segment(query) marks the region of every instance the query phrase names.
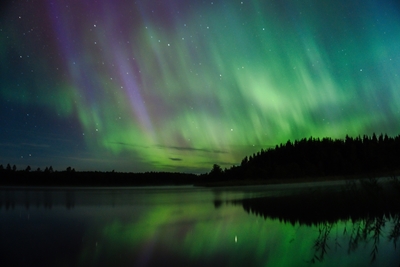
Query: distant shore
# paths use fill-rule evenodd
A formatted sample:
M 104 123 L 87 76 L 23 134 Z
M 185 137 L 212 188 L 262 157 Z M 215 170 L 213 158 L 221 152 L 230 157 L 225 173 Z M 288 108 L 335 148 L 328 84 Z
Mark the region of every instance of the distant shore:
M 2 171 L 0 181 L 0 187 L 10 186 L 17 187 L 109 187 L 155 186 L 168 186 L 191 185 L 201 187 L 220 187 L 239 186 L 287 184 L 306 183 L 333 181 L 346 181 L 357 180 L 367 178 L 392 177 L 396 177 L 400 176 L 400 171 L 386 171 L 364 174 L 352 175 L 309 177 L 271 179 L 264 177 L 257 178 L 235 177 L 228 179 L 219 179 L 211 180 L 209 176 L 183 173 L 154 172 L 144 173 L 95 172 L 69 172 L 65 171 L 49 173 L 41 172 L 30 172 L 22 171 L 10 172 Z
M 393 177 L 400 177 L 400 171 L 392 172 L 388 172 L 384 171 L 380 172 L 371 174 L 346 175 L 338 176 L 332 176 L 310 177 L 293 178 L 279 179 L 238 179 L 222 181 L 214 181 L 202 182 L 195 184 L 195 186 L 214 187 L 237 186 L 265 185 L 289 184 L 306 183 L 322 182 L 335 181 L 348 181 L 364 179 L 372 178 Z

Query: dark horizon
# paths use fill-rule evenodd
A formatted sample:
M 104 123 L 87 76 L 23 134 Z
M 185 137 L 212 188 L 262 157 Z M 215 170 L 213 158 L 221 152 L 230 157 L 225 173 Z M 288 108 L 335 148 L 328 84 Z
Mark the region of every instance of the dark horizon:
M 364 166 L 364 172 L 361 171 L 361 164 L 356 166 L 357 170 L 353 170 L 349 173 L 330 173 L 332 175 L 344 174 L 345 175 L 361 173 L 367 174 L 371 169 L 377 159 L 380 158 L 379 164 L 385 164 L 371 171 L 395 171 L 396 151 L 400 142 L 400 134 L 396 136 L 389 136 L 383 133 L 378 134 L 374 133 L 370 136 L 366 135 L 360 135 L 354 138 L 347 135 L 343 138 L 333 139 L 330 137 L 317 138 L 310 136 L 311 137 L 294 140 L 288 140 L 284 143 L 277 144 L 268 148 L 262 148 L 252 154 L 246 155 L 242 158 L 240 163 L 232 165 L 223 169 L 218 163 L 213 163 L 207 171 L 200 173 L 172 171 L 158 171 L 154 170 L 139 172 L 132 172 L 120 171 L 113 169 L 104 171 L 98 170 L 76 170 L 74 166 L 68 165 L 63 169 L 57 169 L 50 165 L 35 167 L 37 166 L 20 166 L 10 163 L 4 164 L 0 162 L 0 171 L 14 171 L 41 172 L 67 172 L 71 173 L 75 172 L 90 173 L 98 172 L 109 173 L 126 173 L 130 174 L 151 173 L 179 173 L 197 175 L 211 173 L 217 166 L 220 170 L 228 173 L 234 171 L 239 167 L 243 168 L 247 165 L 258 161 L 258 164 L 270 165 L 267 161 L 272 159 L 261 159 L 263 154 L 276 152 L 283 149 L 280 154 L 275 155 L 277 162 L 282 161 L 280 164 L 297 164 L 300 159 L 299 152 L 314 155 L 317 152 L 325 154 L 323 160 L 326 164 L 330 161 L 339 160 L 337 153 L 351 153 L 349 154 L 340 155 L 341 160 L 347 161 L 352 160 L 361 160 L 362 153 L 377 154 L 368 159 L 368 164 Z M 320 172 L 316 172 L 311 176 L 325 176 L 329 173 Z M 295 170 L 292 170 L 294 177 L 300 166 L 295 165 Z M 310 160 L 322 160 L 319 158 L 307 159 Z M 348 162 L 347 164 L 355 164 L 355 162 Z M 315 151 L 317 145 L 319 151 Z M 301 151 L 297 151 L 300 146 Z
M 325 138 L 321 139 L 311 137 L 293 141 L 288 140 L 285 144 L 276 145 L 276 148 L 263 149 L 242 159 L 241 164 L 222 169 L 217 163 L 208 172 L 200 174 L 176 172 L 144 172 L 140 173 L 111 171 L 77 171 L 72 167 L 68 167 L 64 170 L 56 170 L 51 166 L 40 169 L 33 169 L 30 165 L 18 171 L 16 165 L 0 165 L 0 171 L 2 178 L 0 185 L 7 186 L 123 186 L 146 185 L 185 185 L 189 184 L 207 186 L 242 185 L 277 183 L 294 183 L 307 181 L 342 180 L 367 179 L 388 176 L 395 178 L 400 174 L 399 162 L 400 136 L 390 137 L 386 134 L 374 135 L 354 138 L 347 136 L 343 139 Z

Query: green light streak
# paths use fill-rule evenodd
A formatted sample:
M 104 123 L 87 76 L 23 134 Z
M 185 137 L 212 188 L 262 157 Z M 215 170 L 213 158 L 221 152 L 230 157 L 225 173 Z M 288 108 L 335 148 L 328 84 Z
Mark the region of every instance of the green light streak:
M 135 17 L 117 16 L 131 5 L 111 7 L 105 2 L 78 23 L 72 19 L 64 9 L 60 8 L 60 23 L 54 26 L 53 35 L 69 41 L 50 47 L 52 58 L 44 51 L 23 45 L 25 41 L 8 29 L 5 34 L 11 39 L 0 38 L 6 43 L 0 46 L 0 58 L 11 61 L 16 70 L 22 64 L 25 74 L 17 81 L 13 77 L 2 82 L 1 97 L 23 105 L 44 106 L 64 117 L 74 117 L 81 127 L 87 147 L 95 153 L 103 151 L 110 152 L 117 158 L 126 157 L 139 158 L 141 163 L 133 164 L 130 170 L 141 169 L 139 165 L 144 162 L 154 170 L 174 170 L 182 167 L 192 171 L 209 170 L 214 162 L 226 166 L 239 163 L 244 156 L 262 147 L 267 148 L 287 141 L 311 136 L 341 138 L 348 134 L 352 136 L 383 132 L 393 135 L 399 133 L 400 65 L 398 50 L 400 22 L 393 10 L 365 3 L 360 7 L 357 3 L 308 1 L 300 3 L 284 2 L 265 2 L 253 0 L 242 4 L 227 2 L 186 7 L 180 16 L 166 17 L 149 14 L 144 3 L 142 10 L 132 6 Z M 15 54 L 6 57 L 10 46 L 18 43 Z M 31 54 L 31 58 L 16 61 L 19 55 Z M 359 16 L 346 16 L 357 9 Z M 9 69 L 3 61 L 1 70 Z M 17 24 L 8 27 L 19 29 Z

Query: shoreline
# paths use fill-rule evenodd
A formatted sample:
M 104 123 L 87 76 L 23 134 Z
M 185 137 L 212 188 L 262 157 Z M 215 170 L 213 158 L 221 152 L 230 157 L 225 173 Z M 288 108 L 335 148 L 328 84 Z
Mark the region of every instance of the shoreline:
M 331 176 L 309 177 L 298 178 L 284 179 L 273 179 L 269 180 L 263 179 L 233 180 L 210 182 L 211 181 L 202 183 L 194 184 L 194 186 L 205 187 L 219 187 L 242 186 L 272 185 L 298 184 L 326 182 L 343 181 L 354 181 L 375 178 L 379 179 L 384 178 L 396 178 L 400 176 L 400 171 L 393 172 L 383 172 L 371 174 L 346 175 L 338 176 Z
M 184 186 L 203 187 L 238 187 L 251 186 L 299 184 L 342 181 L 354 181 L 366 179 L 385 178 L 396 178 L 400 176 L 400 171 L 384 171 L 367 174 L 330 176 L 291 178 L 273 179 L 258 178 L 256 179 L 242 179 L 218 180 L 219 177 L 215 177 L 215 181 L 210 181 L 210 177 L 190 175 L 185 174 L 179 175 L 174 174 L 164 175 L 151 174 L 151 175 L 136 174 L 90 173 L 56 173 L 48 175 L 44 174 L 36 176 L 38 174 L 30 173 L 18 173 L 18 175 L 0 178 L 0 188 L 28 188 L 26 187 L 47 188 L 107 188 L 152 187 Z

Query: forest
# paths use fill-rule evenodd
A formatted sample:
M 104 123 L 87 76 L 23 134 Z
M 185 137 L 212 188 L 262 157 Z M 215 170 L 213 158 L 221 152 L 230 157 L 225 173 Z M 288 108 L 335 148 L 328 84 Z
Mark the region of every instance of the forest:
M 33 171 L 30 166 L 18 171 L 15 165 L 0 165 L 0 185 L 45 186 L 126 186 L 159 185 L 177 185 L 188 184 L 203 185 L 216 182 L 224 184 L 228 181 L 245 181 L 263 183 L 292 181 L 296 182 L 306 179 L 315 181 L 332 177 L 347 178 L 351 177 L 360 178 L 386 176 L 397 176 L 400 172 L 400 135 L 391 138 L 387 134 L 373 135 L 371 136 L 345 137 L 344 139 L 316 138 L 311 137 L 287 142 L 265 150 L 264 149 L 252 155 L 244 157 L 239 165 L 235 165 L 229 168 L 222 169 L 218 164 L 214 164 L 210 172 L 199 175 L 173 172 L 122 173 L 118 172 L 79 172 L 70 167 L 62 171 L 54 171 L 51 165 L 43 170 L 39 168 Z
M 134 173 L 117 172 L 113 171 L 108 172 L 90 171 L 81 172 L 69 167 L 65 170 L 61 171 L 53 170 L 52 166 L 47 167 L 43 170 L 39 169 L 33 170 L 28 166 L 23 170 L 17 170 L 16 165 L 7 164 L 6 169 L 0 164 L 0 186 L 81 186 L 85 187 L 120 186 L 143 186 L 166 185 L 177 185 L 192 184 L 197 182 L 198 176 L 193 174 L 170 172 L 156 172 Z
M 340 176 L 360 176 L 373 177 L 381 175 L 395 176 L 400 169 L 400 135 L 393 137 L 381 134 L 378 137 L 375 133 L 371 136 L 359 136 L 354 138 L 347 136 L 343 139 L 321 138 L 323 139 L 310 137 L 299 140 L 293 142 L 289 140 L 284 144 L 277 145 L 273 148 L 262 150 L 249 156 L 244 157 L 240 165 L 223 170 L 219 165 L 215 164 L 212 169 L 208 174 L 208 180 L 260 179 L 264 180 L 314 178 Z

